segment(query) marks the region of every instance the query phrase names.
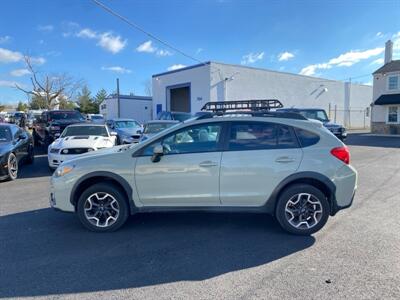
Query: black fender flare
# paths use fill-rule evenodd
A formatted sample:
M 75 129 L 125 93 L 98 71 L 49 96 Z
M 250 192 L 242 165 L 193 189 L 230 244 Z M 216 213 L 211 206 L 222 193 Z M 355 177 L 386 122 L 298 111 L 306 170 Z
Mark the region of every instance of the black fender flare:
M 317 172 L 307 171 L 296 173 L 291 175 L 282 180 L 276 187 L 266 202 L 265 207 L 267 212 L 274 215 L 277 201 L 278 201 L 279 195 L 283 190 L 285 186 L 300 180 L 305 180 L 309 179 L 318 181 L 322 183 L 326 188 L 328 192 L 328 199 L 330 203 L 331 209 L 331 215 L 333 215 L 338 211 L 337 207 L 336 200 L 335 196 L 336 188 L 335 184 L 326 176 Z
M 83 176 L 76 182 L 71 190 L 70 197 L 70 203 L 75 206 L 76 198 L 76 193 L 80 185 L 85 181 L 92 178 L 99 177 L 116 181 L 121 186 L 128 197 L 128 202 L 131 215 L 138 211 L 134 203 L 133 196 L 133 190 L 130 184 L 121 176 L 112 172 L 104 171 L 94 171 Z

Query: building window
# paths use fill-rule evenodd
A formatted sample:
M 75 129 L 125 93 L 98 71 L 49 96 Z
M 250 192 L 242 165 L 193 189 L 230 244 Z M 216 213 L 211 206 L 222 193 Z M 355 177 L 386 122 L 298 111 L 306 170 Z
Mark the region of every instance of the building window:
M 399 89 L 399 76 L 395 75 L 397 76 L 389 76 L 388 79 L 388 89 L 391 90 L 395 90 Z
M 388 123 L 398 123 L 399 119 L 399 107 L 397 106 L 389 106 L 388 109 Z

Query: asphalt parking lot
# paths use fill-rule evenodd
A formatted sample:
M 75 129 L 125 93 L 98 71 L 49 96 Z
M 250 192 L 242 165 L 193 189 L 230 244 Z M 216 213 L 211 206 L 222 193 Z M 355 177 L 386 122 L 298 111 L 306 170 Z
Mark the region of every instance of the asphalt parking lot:
M 272 218 L 261 214 L 206 214 L 202 213 L 182 214 L 176 213 L 144 214 L 131 217 L 127 225 L 117 232 L 109 234 L 97 234 L 86 231 L 74 215 L 55 212 L 48 207 L 49 172 L 45 155 L 39 153 L 33 166 L 22 166 L 19 180 L 0 183 L 0 298 L 39 297 L 47 298 L 114 299 L 120 298 L 141 299 L 341 299 L 400 299 L 400 137 L 375 137 L 363 134 L 351 134 L 347 142 L 350 146 L 353 164 L 359 172 L 359 185 L 353 206 L 331 218 L 321 231 L 310 237 L 291 236 L 283 232 Z

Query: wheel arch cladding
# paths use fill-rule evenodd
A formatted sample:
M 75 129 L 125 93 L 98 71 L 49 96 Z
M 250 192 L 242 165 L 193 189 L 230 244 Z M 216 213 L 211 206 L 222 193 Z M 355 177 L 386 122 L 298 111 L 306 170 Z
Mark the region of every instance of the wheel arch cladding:
M 129 207 L 130 213 L 133 214 L 136 210 L 133 199 L 132 194 L 133 192 L 131 187 L 127 181 L 119 175 L 111 172 L 94 172 L 85 175 L 78 180 L 73 187 L 71 191 L 70 200 L 71 204 L 73 204 L 76 210 L 76 205 L 82 192 L 92 185 L 96 183 L 103 182 L 108 182 L 113 185 L 120 189 L 124 195 L 126 200 Z
M 326 196 L 330 206 L 330 215 L 334 215 L 336 212 L 336 203 L 335 194 L 336 188 L 333 182 L 329 178 L 322 174 L 314 172 L 301 172 L 289 176 L 279 183 L 271 195 L 266 204 L 268 212 L 275 215 L 276 206 L 280 196 L 289 186 L 296 184 L 308 184 L 317 188 Z

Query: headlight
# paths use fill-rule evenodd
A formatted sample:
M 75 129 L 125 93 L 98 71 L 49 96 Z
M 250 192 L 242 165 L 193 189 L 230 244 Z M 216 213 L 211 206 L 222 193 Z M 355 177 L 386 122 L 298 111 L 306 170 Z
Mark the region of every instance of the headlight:
M 65 175 L 69 173 L 73 170 L 74 166 L 72 165 L 62 165 L 60 166 L 56 169 L 56 170 L 54 174 L 56 177 L 60 177 Z
M 62 129 L 59 127 L 61 126 L 50 126 L 50 130 L 54 131 Z
M 60 149 L 56 148 L 50 148 L 49 151 L 51 153 L 58 153 Z

